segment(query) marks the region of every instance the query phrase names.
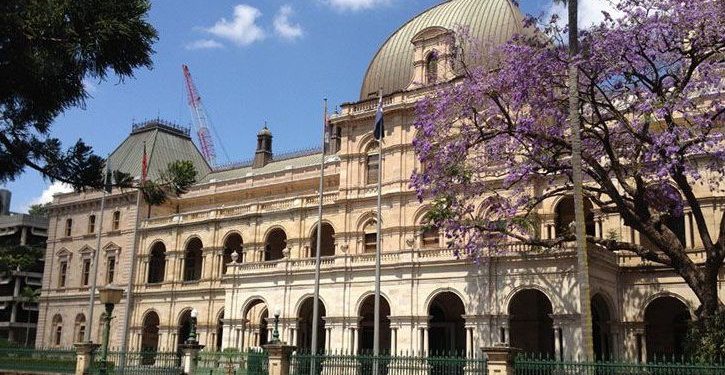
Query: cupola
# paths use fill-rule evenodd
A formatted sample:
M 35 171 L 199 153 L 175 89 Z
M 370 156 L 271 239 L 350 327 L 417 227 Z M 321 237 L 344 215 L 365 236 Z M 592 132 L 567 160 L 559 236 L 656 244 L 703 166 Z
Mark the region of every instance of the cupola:
M 272 139 L 273 137 L 271 132 L 266 125 L 258 132 L 257 137 L 257 145 L 256 149 L 255 156 L 252 167 L 254 169 L 263 167 L 272 161 L 273 156 L 272 149 Z

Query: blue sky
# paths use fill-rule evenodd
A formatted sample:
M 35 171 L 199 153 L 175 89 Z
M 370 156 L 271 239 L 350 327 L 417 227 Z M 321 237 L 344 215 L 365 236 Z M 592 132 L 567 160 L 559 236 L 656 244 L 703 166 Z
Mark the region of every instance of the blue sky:
M 323 98 L 328 97 L 332 107 L 357 99 L 362 78 L 370 60 L 383 41 L 403 23 L 441 0 L 159 0 L 153 1 L 149 20 L 159 31 L 159 39 L 155 46 L 153 70 L 137 70 L 135 78 L 119 82 L 116 78 L 102 83 L 88 79 L 86 86 L 91 96 L 83 108 L 73 109 L 58 117 L 51 133 L 68 145 L 81 137 L 101 155 L 109 154 L 128 135 L 132 123 L 158 117 L 186 126 L 192 125 L 184 91 L 181 64 L 188 64 L 201 94 L 213 126 L 231 161 L 247 159 L 253 155 L 256 133 L 266 120 L 275 137 L 274 150 L 278 152 L 314 147 L 318 142 Z M 17 180 L 4 185 L 13 192 L 12 211 L 24 212 L 31 203 L 50 200 L 52 193 L 64 189 L 44 180 L 35 171 L 27 170 Z M 551 12 L 551 0 L 520 0 L 524 13 Z M 587 9 L 587 3 L 595 4 L 598 0 L 584 1 L 582 13 L 599 13 Z M 217 146 L 218 161 L 227 161 L 221 148 Z

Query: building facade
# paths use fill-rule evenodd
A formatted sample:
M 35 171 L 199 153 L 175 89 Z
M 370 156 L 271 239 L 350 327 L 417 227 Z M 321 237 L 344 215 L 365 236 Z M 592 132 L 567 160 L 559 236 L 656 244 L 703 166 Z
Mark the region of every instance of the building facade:
M 44 267 L 41 259 L 36 263 L 26 269 L 8 269 L 0 265 L 0 339 L 16 345 L 33 346 L 35 341 L 38 316 L 38 308 L 37 303 L 30 300 L 22 292 L 28 288 L 34 291 L 40 288 Z M 48 218 L 41 216 L 14 213 L 10 211 L 11 192 L 0 188 L 0 246 L 6 247 L 25 246 L 45 249 L 47 234 Z
M 324 177 L 319 347 L 331 350 L 365 351 L 372 348 L 377 182 L 378 171 L 382 168 L 382 320 L 381 347 L 392 352 L 456 351 L 472 355 L 481 347 L 503 342 L 531 351 L 569 359 L 582 356 L 574 244 L 543 253 L 512 243 L 511 251 L 478 264 L 456 258 L 443 235 L 424 226 L 428 204 L 419 202 L 408 181 L 418 164 L 412 147 L 415 102 L 435 88 L 456 78 L 458 72 L 454 33 L 457 25 L 466 25 L 474 38 L 500 44 L 522 29 L 520 11 L 508 0 L 450 0 L 432 8 L 406 23 L 385 42 L 370 64 L 357 101 L 346 104 L 332 117 Z M 92 329 L 94 341 L 98 341 L 98 317 L 86 328 L 88 287 L 85 269 L 92 254 L 100 254 L 99 280 L 124 286 L 128 292 L 115 313 L 122 328 L 113 330 L 111 344 L 137 350 L 174 350 L 188 335 L 191 309 L 199 310 L 199 340 L 210 349 L 257 347 L 270 339 L 273 315 L 279 309 L 282 339 L 303 348 L 310 346 L 321 151 L 279 155 L 273 152 L 271 131 L 265 127 L 257 136 L 257 150 L 251 162 L 214 170 L 203 161 L 186 131 L 155 121 L 139 125 L 109 158 L 114 167 L 139 176 L 143 145 L 147 145 L 152 174 L 173 159 L 192 160 L 201 174 L 199 182 L 182 197 L 160 207 L 147 207 L 134 191 L 114 191 L 107 199 L 103 223 L 96 224 L 103 235 L 101 250 L 96 253 L 89 219 L 99 215 L 100 193 L 75 193 L 56 196 L 52 209 L 37 342 L 67 347 L 80 338 L 79 330 Z M 679 355 L 685 329 L 698 303 L 690 288 L 668 268 L 645 263 L 632 254 L 589 249 L 595 346 L 598 357 L 643 360 L 659 355 Z M 613 233 L 639 243 L 639 234 L 623 225 L 618 215 L 589 209 L 587 230 L 600 237 Z M 542 232 L 551 237 L 574 217 L 571 197 L 541 204 Z M 687 212 L 676 227 L 693 258 L 702 257 L 702 245 Z M 696 190 L 710 214 L 713 231 L 724 209 L 722 192 Z M 381 149 L 372 137 L 372 126 L 380 88 L 384 96 L 386 136 Z M 317 139 L 316 126 L 310 126 L 312 139 Z

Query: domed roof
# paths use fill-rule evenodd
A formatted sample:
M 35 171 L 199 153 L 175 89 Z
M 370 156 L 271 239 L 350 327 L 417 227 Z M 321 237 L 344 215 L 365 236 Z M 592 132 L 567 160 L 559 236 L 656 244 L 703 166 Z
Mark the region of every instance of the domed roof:
M 471 37 L 482 42 L 494 44 L 501 44 L 507 41 L 515 34 L 523 31 L 523 17 L 517 7 L 509 0 L 450 0 L 427 10 L 406 23 L 391 36 L 378 51 L 368 68 L 361 88 L 360 99 L 363 100 L 368 98 L 382 87 L 384 95 L 403 90 L 410 85 L 413 73 L 414 47 L 412 43 L 413 37 L 421 31 L 427 28 L 436 26 L 455 31 L 458 26 L 467 27 Z
M 266 124 L 265 125 L 260 131 L 259 131 L 257 135 L 260 136 L 272 136 L 272 134 L 270 130 L 268 128 Z

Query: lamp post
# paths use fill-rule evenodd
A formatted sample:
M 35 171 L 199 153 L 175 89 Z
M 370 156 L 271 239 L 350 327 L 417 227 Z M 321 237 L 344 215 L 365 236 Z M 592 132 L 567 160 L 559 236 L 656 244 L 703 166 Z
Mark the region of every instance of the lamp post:
M 105 307 L 105 315 L 103 319 L 104 324 L 103 333 L 102 349 L 100 363 L 100 374 L 106 374 L 108 369 L 108 364 L 107 360 L 110 328 L 110 324 L 112 319 L 112 313 L 115 305 L 119 303 L 123 295 L 124 290 L 121 288 L 115 287 L 111 285 L 106 285 L 108 286 L 99 289 L 99 295 L 101 303 L 103 303 Z
M 278 344 L 281 342 L 279 336 L 279 332 L 278 328 L 280 313 L 281 315 L 280 309 L 281 308 L 277 307 L 274 312 L 274 328 L 272 336 L 271 344 Z
M 197 335 L 197 324 L 198 310 L 194 308 L 191 312 L 190 314 L 191 318 L 190 331 L 188 339 L 186 340 L 186 344 L 192 344 L 190 345 L 198 344 Z
M 232 263 L 235 265 L 233 269 L 234 274 L 233 277 L 233 281 L 231 297 L 232 298 L 230 315 L 229 343 L 232 347 L 232 335 L 234 335 L 234 346 L 236 347 L 238 344 L 238 338 L 239 332 L 236 328 L 237 323 L 236 322 L 235 296 L 237 279 L 237 269 L 236 265 L 239 258 L 239 254 L 235 249 L 231 255 Z

